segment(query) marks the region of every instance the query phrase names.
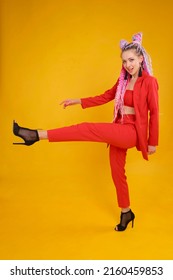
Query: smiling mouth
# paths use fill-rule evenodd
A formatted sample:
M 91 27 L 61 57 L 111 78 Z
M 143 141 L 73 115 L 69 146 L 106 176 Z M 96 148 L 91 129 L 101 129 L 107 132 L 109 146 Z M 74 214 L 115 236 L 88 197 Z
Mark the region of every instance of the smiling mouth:
M 127 69 L 128 72 L 132 72 L 133 70 L 133 68 L 129 69 Z

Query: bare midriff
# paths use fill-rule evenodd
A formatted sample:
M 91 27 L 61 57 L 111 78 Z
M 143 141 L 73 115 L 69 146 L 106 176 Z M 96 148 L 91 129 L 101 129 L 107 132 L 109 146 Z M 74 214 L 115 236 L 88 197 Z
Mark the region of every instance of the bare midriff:
M 135 112 L 134 107 L 127 106 L 123 106 L 123 114 L 126 115 L 135 115 Z

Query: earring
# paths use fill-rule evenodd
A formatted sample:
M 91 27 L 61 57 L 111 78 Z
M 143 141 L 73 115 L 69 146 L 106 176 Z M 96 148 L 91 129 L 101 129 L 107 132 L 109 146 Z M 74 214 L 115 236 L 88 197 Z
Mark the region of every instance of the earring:
M 126 70 L 124 80 L 127 80 L 128 76 L 128 74 Z
M 142 66 L 140 66 L 138 76 L 141 77 L 142 75 Z

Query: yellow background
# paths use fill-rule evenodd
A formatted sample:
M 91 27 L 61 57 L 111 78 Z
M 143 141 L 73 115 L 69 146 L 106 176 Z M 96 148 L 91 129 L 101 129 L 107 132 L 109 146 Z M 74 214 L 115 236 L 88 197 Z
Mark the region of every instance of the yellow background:
M 0 259 L 172 259 L 173 240 L 173 221 L 172 210 L 173 200 L 172 139 L 173 135 L 172 114 L 173 101 L 172 66 L 172 47 L 173 43 L 172 32 L 172 1 L 152 1 L 82 0 L 69 0 L 65 1 L 53 0 L 1 0 L 1 40 L 0 53 L 1 57 L 0 132 Z M 14 118 L 22 126 L 47 129 L 88 121 L 112 121 L 113 103 L 91 109 L 82 110 L 80 106 L 74 106 L 63 110 L 59 103 L 66 98 L 77 98 L 101 94 L 115 83 L 121 68 L 119 41 L 124 38 L 130 41 L 132 34 L 143 31 L 143 45 L 152 57 L 154 73 L 160 84 L 160 144 L 156 154 L 151 157 L 149 163 L 143 160 L 141 154 L 134 149 L 129 151 L 127 161 L 127 173 L 131 195 L 131 206 L 136 215 L 135 225 L 133 229 L 129 226 L 125 232 L 119 234 L 112 229 L 119 220 L 119 210 L 117 206 L 115 190 L 110 174 L 108 152 L 105 144 L 89 143 L 57 143 L 49 144 L 46 140 L 29 147 L 11 145 L 18 140 L 12 133 L 12 122 Z

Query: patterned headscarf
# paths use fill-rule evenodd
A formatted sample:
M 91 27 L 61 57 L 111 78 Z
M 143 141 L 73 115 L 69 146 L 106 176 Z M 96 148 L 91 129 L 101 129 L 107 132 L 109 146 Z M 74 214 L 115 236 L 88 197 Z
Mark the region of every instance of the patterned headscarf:
M 121 40 L 120 43 L 120 47 L 122 51 L 123 52 L 127 50 L 134 49 L 136 50 L 136 53 L 143 56 L 143 62 L 141 66 L 149 75 L 152 75 L 152 68 L 151 59 L 141 44 L 142 42 L 142 33 L 138 33 L 132 36 L 132 42 L 130 42 L 130 43 L 125 40 Z M 116 118 L 119 111 L 121 115 L 123 118 L 123 112 L 124 96 L 127 84 L 130 77 L 130 74 L 126 71 L 124 67 L 122 66 L 116 93 L 115 98 L 114 118 L 114 121 Z

